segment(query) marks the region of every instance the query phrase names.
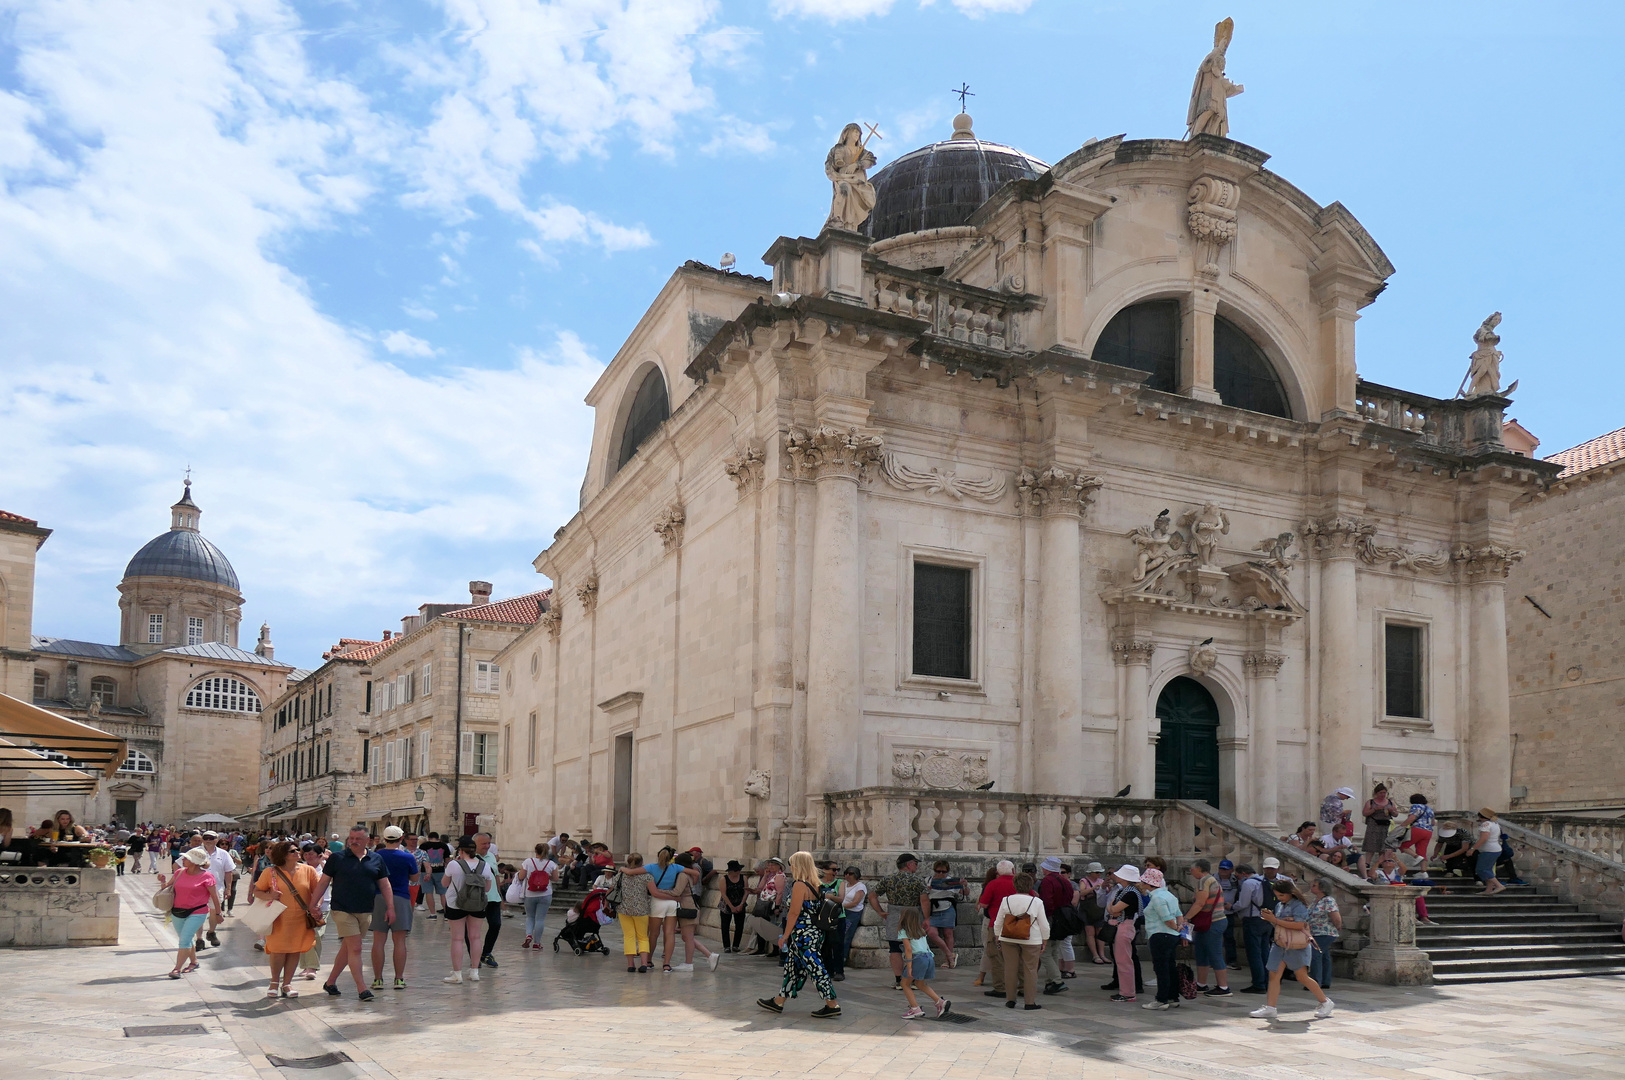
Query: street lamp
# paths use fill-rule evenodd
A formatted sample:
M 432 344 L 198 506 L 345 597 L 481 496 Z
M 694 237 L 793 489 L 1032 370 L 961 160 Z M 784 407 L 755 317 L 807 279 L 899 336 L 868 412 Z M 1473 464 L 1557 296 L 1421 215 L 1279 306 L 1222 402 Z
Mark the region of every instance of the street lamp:
M 416 788 L 414 794 L 414 798 L 417 803 L 421 804 L 425 798 L 425 790 L 420 783 Z
M 355 796 L 352 792 L 346 799 L 346 806 L 353 808 L 356 804 L 356 800 Z

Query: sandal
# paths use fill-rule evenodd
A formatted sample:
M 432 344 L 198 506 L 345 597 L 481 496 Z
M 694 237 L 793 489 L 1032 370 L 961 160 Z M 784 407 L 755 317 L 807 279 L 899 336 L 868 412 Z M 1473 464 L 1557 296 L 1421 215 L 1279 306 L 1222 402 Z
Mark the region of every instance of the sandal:
M 281 997 L 291 999 L 297 999 L 299 996 L 299 991 L 290 987 L 288 983 L 284 983 L 281 992 Z
M 266 996 L 273 999 L 279 997 L 279 984 L 273 981 L 268 988 Z
M 182 970 L 183 975 L 198 970 L 199 966 L 198 962 L 194 961 Z
M 168 973 L 167 977 L 171 979 L 179 979 L 182 977 L 182 973 L 181 969 L 175 969 Z
M 668 964 L 664 965 L 662 969 L 663 973 L 673 973 L 673 967 Z

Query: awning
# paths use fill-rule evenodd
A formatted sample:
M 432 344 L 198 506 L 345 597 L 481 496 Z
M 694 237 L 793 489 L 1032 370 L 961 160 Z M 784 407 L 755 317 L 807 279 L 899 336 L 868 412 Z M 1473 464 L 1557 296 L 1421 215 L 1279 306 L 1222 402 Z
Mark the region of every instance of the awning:
M 90 774 L 111 778 L 124 763 L 127 756 L 126 740 L 6 695 L 0 694 L 0 735 L 18 745 L 32 745 L 41 749 L 60 753 Z
M 329 805 L 324 803 L 293 808 L 268 815 L 267 820 L 273 822 L 277 822 L 295 819 L 331 809 Z
M 0 794 L 9 796 L 90 794 L 96 791 L 99 781 L 98 777 L 42 757 L 36 752 L 0 737 Z
M 420 805 L 393 809 L 388 812 L 388 816 L 397 817 L 408 817 L 422 815 L 428 813 L 428 808 Z

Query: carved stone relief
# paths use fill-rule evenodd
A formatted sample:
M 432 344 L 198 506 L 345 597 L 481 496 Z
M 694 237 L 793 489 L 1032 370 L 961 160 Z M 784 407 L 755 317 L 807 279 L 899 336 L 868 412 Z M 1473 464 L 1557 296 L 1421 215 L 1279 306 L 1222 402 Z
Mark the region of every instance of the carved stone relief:
M 769 799 L 771 791 L 771 774 L 762 770 L 750 770 L 743 784 L 743 792 L 754 799 L 765 800 Z
M 1196 262 L 1198 273 L 1210 277 L 1217 277 L 1221 271 L 1218 261 L 1219 251 L 1237 236 L 1237 210 L 1240 200 L 1240 187 L 1233 182 L 1210 176 L 1198 177 L 1188 191 L 1187 226 L 1197 243 Z
M 665 550 L 669 552 L 681 546 L 686 518 L 686 510 L 680 502 L 674 502 L 661 512 L 654 521 L 653 529 L 662 539 Z
M 1291 549 L 1297 540 L 1293 533 L 1283 533 L 1254 545 L 1253 550 L 1265 556 L 1225 566 L 1219 566 L 1219 538 L 1229 532 L 1230 520 L 1223 511 L 1212 504 L 1186 510 L 1178 519 L 1186 531 L 1171 529 L 1172 511 L 1162 510 L 1151 526 L 1141 526 L 1124 535 L 1136 548 L 1132 585 L 1106 593 L 1108 603 L 1147 602 L 1229 612 L 1252 613 L 1262 611 L 1300 617 L 1306 610 L 1293 595 L 1287 579 L 1298 557 Z
M 547 633 L 550 641 L 557 641 L 561 630 L 562 614 L 562 607 L 555 605 L 550 601 L 549 608 L 541 614 L 538 620 Z
M 928 494 L 945 493 L 957 501 L 967 497 L 986 502 L 995 502 L 1002 498 L 1007 486 L 1005 474 L 994 472 L 982 478 L 961 477 L 953 467 L 944 470 L 933 467 L 923 470 L 914 468 L 904 463 L 895 453 L 885 453 L 882 458 L 881 473 L 890 485 L 899 489 L 922 491 Z
M 1264 653 L 1251 653 L 1243 656 L 1243 664 L 1249 675 L 1260 678 L 1273 678 L 1277 677 L 1286 660 L 1285 655 Z
M 1218 665 L 1219 657 L 1217 648 L 1213 644 L 1213 638 L 1209 637 L 1203 641 L 1191 644 L 1188 656 L 1188 668 L 1194 675 L 1207 675 Z
M 1149 665 L 1156 648 L 1154 641 L 1143 639 L 1129 639 L 1112 642 L 1112 650 L 1115 662 L 1120 665 Z
M 1403 805 L 1408 805 L 1412 793 L 1420 793 L 1427 797 L 1430 805 L 1439 807 L 1439 776 L 1385 770 L 1378 768 L 1367 768 L 1364 791 L 1357 793 L 1357 800 L 1362 802 L 1368 797 L 1375 786 L 1380 783 L 1386 785 L 1391 798 Z
M 738 455 L 729 457 L 724 460 L 724 471 L 734 482 L 741 498 L 759 488 L 765 469 L 765 451 L 759 445 L 749 444 Z
M 1026 512 L 1035 514 L 1062 513 L 1081 514 L 1092 502 L 1095 491 L 1104 485 L 1104 480 L 1099 477 L 1067 470 L 1057 465 L 1052 465 L 1035 472 L 1024 467 L 1017 475 L 1017 500 Z
M 827 475 L 846 475 L 862 480 L 882 461 L 882 439 L 878 436 L 861 432 L 855 427 L 843 429 L 822 425 L 812 432 L 794 426 L 785 434 L 785 449 L 795 476 L 815 479 Z
M 891 776 L 900 786 L 942 790 L 968 790 L 978 788 L 989 780 L 989 754 L 984 751 L 953 751 L 938 749 L 898 749 L 893 752 Z
M 1462 565 L 1468 579 L 1487 578 L 1506 578 L 1511 567 L 1522 560 L 1527 554 L 1524 550 L 1507 548 L 1491 544 L 1474 547 L 1466 544 L 1457 545 L 1451 557 L 1456 562 Z
M 1353 518 L 1340 516 L 1302 524 L 1302 531 L 1306 541 L 1312 541 L 1317 552 L 1323 555 L 1351 554 L 1368 565 L 1387 564 L 1390 568 L 1443 574 L 1451 566 L 1452 556 L 1449 552 L 1426 552 L 1401 546 L 1382 545 L 1375 541 L 1376 526 Z
M 594 572 L 576 590 L 576 595 L 586 613 L 594 612 L 598 601 L 599 589 L 599 576 Z

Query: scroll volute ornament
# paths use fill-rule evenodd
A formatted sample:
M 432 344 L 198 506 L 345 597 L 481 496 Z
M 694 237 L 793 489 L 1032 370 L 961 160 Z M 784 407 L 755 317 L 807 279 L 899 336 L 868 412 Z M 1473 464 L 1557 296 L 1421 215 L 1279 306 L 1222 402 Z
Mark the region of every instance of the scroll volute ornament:
M 1188 191 L 1187 225 L 1196 245 L 1196 264 L 1198 273 L 1208 277 L 1217 277 L 1221 271 L 1218 261 L 1219 251 L 1237 236 L 1237 212 L 1240 200 L 1240 186 L 1231 181 L 1211 176 L 1197 178 Z

